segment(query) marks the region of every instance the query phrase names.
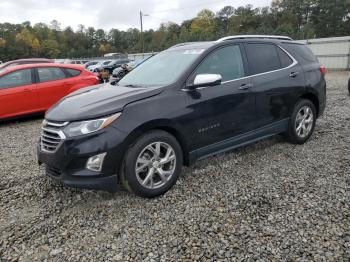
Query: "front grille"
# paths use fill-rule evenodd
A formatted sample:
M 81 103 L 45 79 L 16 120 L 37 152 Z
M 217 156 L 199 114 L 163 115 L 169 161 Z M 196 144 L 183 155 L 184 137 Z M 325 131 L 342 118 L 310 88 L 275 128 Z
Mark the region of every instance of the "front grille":
M 45 120 L 44 119 L 41 135 L 41 140 L 40 142 L 42 151 L 51 153 L 55 152 L 61 143 L 64 138 L 65 140 L 65 136 L 62 130 L 62 128 L 68 124 L 68 122 L 49 122 Z
M 48 175 L 54 176 L 56 177 L 61 175 L 61 170 L 59 170 L 59 169 L 52 166 L 46 165 L 45 170 Z

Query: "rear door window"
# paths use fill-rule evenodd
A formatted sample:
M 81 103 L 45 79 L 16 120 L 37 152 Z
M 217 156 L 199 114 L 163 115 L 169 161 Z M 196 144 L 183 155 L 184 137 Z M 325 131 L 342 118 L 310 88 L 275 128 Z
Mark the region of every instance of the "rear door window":
M 281 68 L 281 64 L 277 48 L 275 45 L 266 43 L 247 43 L 246 46 L 247 56 L 250 68 L 250 72 L 252 75 L 257 74 L 273 71 Z
M 214 51 L 210 54 L 208 56 L 199 66 L 196 71 L 195 75 L 202 74 L 220 74 L 222 77 L 222 82 L 237 79 L 245 76 L 245 74 L 241 52 L 239 45 L 234 46 L 230 46 L 224 47 Z
M 58 80 L 66 78 L 66 76 L 62 69 L 61 68 L 53 67 L 41 67 L 37 69 L 38 71 L 39 81 L 42 82 L 46 82 L 51 81 Z
M 20 70 L 13 72 L 7 74 L 1 77 L 0 78 L 0 89 L 12 87 L 23 86 L 32 84 L 32 78 L 31 69 L 23 69 L 25 70 Z

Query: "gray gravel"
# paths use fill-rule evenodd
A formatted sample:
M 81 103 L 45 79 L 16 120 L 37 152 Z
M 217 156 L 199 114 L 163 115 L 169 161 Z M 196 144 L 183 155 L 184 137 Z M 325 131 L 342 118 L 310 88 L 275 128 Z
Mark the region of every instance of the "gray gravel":
M 199 162 L 193 167 L 184 169 L 182 176 L 174 188 L 162 197 L 152 200 L 142 199 L 124 192 L 119 192 L 113 195 L 109 193 L 61 188 L 49 181 L 37 165 L 35 147 L 42 119 L 28 120 L 0 125 L 0 261 L 13 260 L 28 261 L 39 260 L 60 261 L 91 260 L 112 260 L 116 261 L 135 260 L 155 261 L 176 260 L 284 260 L 299 260 L 348 261 L 350 256 L 350 99 L 346 90 L 348 73 L 328 73 L 328 105 L 325 115 L 318 121 L 316 130 L 311 140 L 303 146 L 289 145 L 280 136 L 235 151 Z

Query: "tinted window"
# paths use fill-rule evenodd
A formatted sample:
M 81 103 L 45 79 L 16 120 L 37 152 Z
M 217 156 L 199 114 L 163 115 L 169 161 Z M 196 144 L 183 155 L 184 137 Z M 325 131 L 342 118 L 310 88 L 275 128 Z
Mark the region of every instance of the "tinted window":
M 293 61 L 281 48 L 277 48 L 282 68 L 287 67 L 293 63 Z
M 6 88 L 11 87 L 28 85 L 32 84 L 31 69 L 24 69 L 26 70 L 21 70 L 13 72 L 10 73 L 5 75 L 0 78 L 0 89 L 2 88 Z
M 199 74 L 220 74 L 222 77 L 222 81 L 226 81 L 235 79 L 240 78 L 245 76 L 242 58 L 239 46 L 228 46 L 215 51 L 208 56 L 200 65 L 196 71 L 196 75 Z
M 276 45 L 270 44 L 258 43 L 255 43 L 251 44 L 247 44 L 247 55 L 251 71 L 251 74 L 257 74 L 271 71 L 276 70 L 281 68 L 281 64 L 279 58 Z
M 68 72 L 68 74 L 73 77 L 80 75 L 81 71 L 79 70 L 67 68 L 68 69 L 64 69 Z
M 60 68 L 52 67 L 40 67 L 42 68 L 38 68 L 38 73 L 40 82 L 44 82 L 56 80 L 62 79 L 66 77 L 64 73 Z
M 318 60 L 312 52 L 306 45 L 293 43 L 284 43 L 283 45 L 286 50 L 294 57 L 298 59 L 298 61 L 303 63 L 312 62 L 318 62 Z

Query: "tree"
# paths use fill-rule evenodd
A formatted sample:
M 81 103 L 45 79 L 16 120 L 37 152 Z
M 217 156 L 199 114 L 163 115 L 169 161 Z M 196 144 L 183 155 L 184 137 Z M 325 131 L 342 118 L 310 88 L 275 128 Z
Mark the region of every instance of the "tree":
M 45 40 L 42 44 L 42 51 L 44 56 L 50 58 L 58 58 L 61 52 L 60 49 L 60 47 L 57 41 L 53 39 L 47 39 L 49 40 Z
M 219 26 L 220 24 L 219 28 L 220 28 L 222 33 L 224 34 L 228 33 L 229 21 L 230 17 L 234 14 L 235 10 L 234 7 L 230 6 L 224 6 L 217 14 L 218 20 Z
M 50 24 L 50 27 L 52 30 L 59 31 L 61 30 L 60 26 L 62 25 L 56 20 L 52 20 Z
M 216 26 L 217 26 L 215 18 L 215 14 L 212 11 L 205 9 L 200 12 L 199 12 L 197 16 L 194 20 L 191 25 L 191 30 L 197 39 L 198 40 L 210 40 L 214 39 L 215 35 Z
M 33 40 L 31 44 L 32 52 L 36 58 L 37 56 L 38 58 L 40 51 L 40 46 L 41 48 L 39 40 L 36 38 L 34 39 Z
M 6 43 L 6 40 L 2 38 L 0 38 L 0 48 L 1 48 L 5 47 Z
M 111 45 L 109 44 L 101 44 L 99 48 L 99 51 L 100 55 L 104 55 L 109 52 L 110 52 L 111 48 Z

